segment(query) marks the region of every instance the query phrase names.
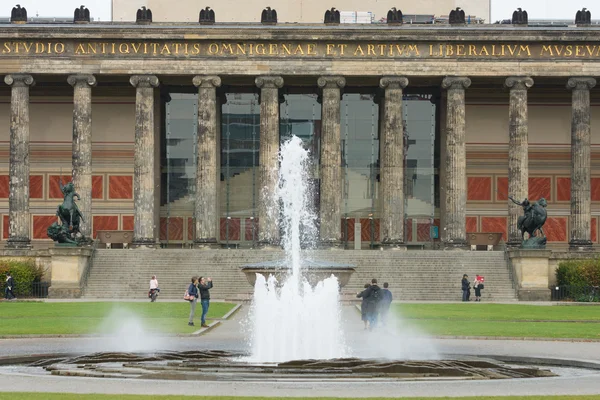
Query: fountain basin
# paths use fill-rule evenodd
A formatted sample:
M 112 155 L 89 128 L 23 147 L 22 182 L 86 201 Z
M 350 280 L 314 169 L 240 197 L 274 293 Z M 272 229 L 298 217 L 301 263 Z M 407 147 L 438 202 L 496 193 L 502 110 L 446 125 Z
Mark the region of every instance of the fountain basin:
M 345 286 L 349 281 L 351 275 L 355 272 L 354 265 L 337 263 L 328 261 L 307 259 L 303 259 L 300 266 L 303 277 L 313 286 L 327 278 L 333 275 L 337 278 L 340 288 Z M 266 277 L 272 275 L 276 278 L 278 282 L 283 283 L 286 277 L 292 273 L 287 260 L 282 259 L 278 260 L 268 261 L 244 265 L 242 269 L 250 285 L 254 287 L 256 280 L 256 273 L 261 274 Z

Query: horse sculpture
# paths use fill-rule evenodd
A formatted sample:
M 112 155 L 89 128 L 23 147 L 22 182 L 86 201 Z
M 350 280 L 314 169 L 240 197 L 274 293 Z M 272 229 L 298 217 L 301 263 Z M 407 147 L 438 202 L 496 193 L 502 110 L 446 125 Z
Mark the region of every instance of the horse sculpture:
M 524 215 L 519 217 L 518 220 L 517 227 L 521 233 L 524 247 L 529 243 L 534 246 L 544 246 L 547 240 L 543 228 L 547 218 L 547 211 L 546 213 L 547 202 L 544 198 L 532 203 L 526 198 L 521 203 L 512 197 L 508 196 L 511 201 L 516 204 L 523 207 Z M 528 233 L 529 237 L 525 241 L 525 233 Z
M 80 222 L 84 220 L 82 215 L 74 199 L 81 199 L 79 194 L 75 192 L 74 184 L 71 182 L 65 185 L 59 180 L 60 189 L 63 195 L 63 203 L 58 206 L 56 214 L 60 219 L 61 225 L 54 223 L 48 230 L 48 236 L 59 243 L 66 243 L 77 244 L 85 242 L 87 239 L 80 233 Z

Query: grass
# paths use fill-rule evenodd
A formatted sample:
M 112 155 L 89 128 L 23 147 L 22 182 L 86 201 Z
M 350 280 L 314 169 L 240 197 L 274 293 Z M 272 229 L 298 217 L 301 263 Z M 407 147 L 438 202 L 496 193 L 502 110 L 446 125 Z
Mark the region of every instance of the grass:
M 432 335 L 520 337 L 600 339 L 600 307 L 594 306 L 541 306 L 517 304 L 506 304 L 462 303 L 460 304 L 400 304 L 394 305 L 394 312 L 412 325 Z
M 77 394 L 55 393 L 56 394 L 42 393 L 0 393 L 0 400 L 114 400 L 141 400 L 150 398 L 155 399 L 173 400 L 183 398 L 191 400 L 206 400 L 210 399 L 221 400 L 253 400 L 276 399 L 273 397 L 249 397 L 187 396 L 133 395 L 129 395 Z M 403 398 L 403 400 L 509 400 L 595 400 L 599 400 L 600 396 L 596 395 L 581 396 L 519 396 L 485 397 L 481 396 L 471 397 L 437 397 L 433 398 L 429 397 L 417 397 Z M 305 397 L 291 397 L 288 399 L 299 400 L 353 400 L 357 398 Z M 373 397 L 369 399 L 378 400 L 389 399 L 391 398 Z
M 0 302 L 0 335 L 73 334 L 87 334 L 112 332 L 123 323 L 138 320 L 149 331 L 160 333 L 191 333 L 199 329 L 199 318 L 201 314 L 201 304 L 197 305 L 195 318 L 196 326 L 192 327 L 187 325 L 190 307 L 187 302 L 182 301 L 178 303 L 171 302 L 141 303 L 85 302 L 59 303 L 27 302 Z M 228 303 L 212 302 L 209 309 L 208 319 L 220 318 L 233 308 L 234 304 Z

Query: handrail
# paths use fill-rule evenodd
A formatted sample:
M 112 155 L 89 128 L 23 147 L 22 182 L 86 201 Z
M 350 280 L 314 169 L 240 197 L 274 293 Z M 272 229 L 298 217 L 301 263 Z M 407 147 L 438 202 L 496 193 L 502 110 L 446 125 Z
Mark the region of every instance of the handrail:
M 509 255 L 509 246 L 505 244 L 504 249 L 504 256 L 507 263 L 508 264 L 509 276 L 512 283 L 512 287 L 516 290 L 518 286 L 517 278 L 515 269 L 511 259 Z

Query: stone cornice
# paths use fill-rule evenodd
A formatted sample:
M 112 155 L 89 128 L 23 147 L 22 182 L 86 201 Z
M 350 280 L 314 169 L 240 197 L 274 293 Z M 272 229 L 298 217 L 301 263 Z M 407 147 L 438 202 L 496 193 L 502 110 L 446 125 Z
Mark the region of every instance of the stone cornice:
M 582 90 L 590 90 L 596 86 L 596 79 L 589 77 L 573 77 L 568 80 L 567 85 L 567 89 Z
M 258 24 L 217 24 L 208 26 L 191 23 L 154 23 L 150 26 L 137 24 L 115 24 L 93 23 L 83 25 L 63 24 L 12 24 L 0 25 L 0 39 L 75 39 L 82 40 L 99 39 L 106 40 L 127 39 L 146 40 L 153 39 L 176 40 L 217 40 L 246 40 L 250 38 L 257 40 L 298 40 L 353 40 L 375 41 L 379 40 L 396 41 L 410 40 L 443 42 L 448 41 L 475 40 L 492 42 L 506 40 L 516 42 L 583 42 L 600 40 L 600 26 L 580 28 L 574 27 L 555 28 L 539 27 L 516 27 L 501 25 L 451 26 L 443 25 L 406 25 L 390 27 L 385 24 L 374 24 L 363 26 L 326 26 L 322 24 L 281 24 L 270 26 Z

